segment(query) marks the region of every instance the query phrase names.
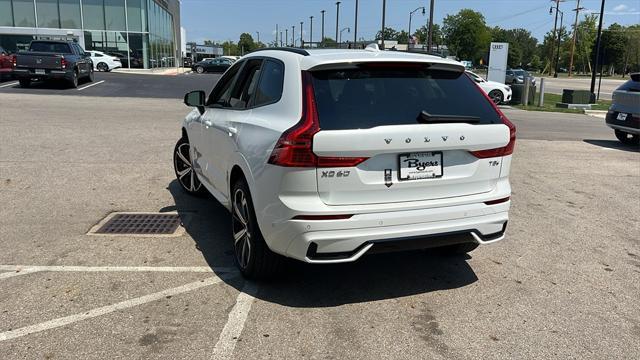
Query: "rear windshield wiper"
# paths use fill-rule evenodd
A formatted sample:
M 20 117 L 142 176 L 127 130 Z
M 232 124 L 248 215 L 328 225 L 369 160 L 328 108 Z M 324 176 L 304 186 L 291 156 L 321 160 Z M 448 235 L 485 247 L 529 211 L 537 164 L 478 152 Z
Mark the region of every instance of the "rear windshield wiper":
M 475 116 L 457 115 L 449 115 L 431 114 L 424 110 L 417 116 L 417 121 L 421 123 L 469 123 L 474 124 L 480 122 L 480 118 Z

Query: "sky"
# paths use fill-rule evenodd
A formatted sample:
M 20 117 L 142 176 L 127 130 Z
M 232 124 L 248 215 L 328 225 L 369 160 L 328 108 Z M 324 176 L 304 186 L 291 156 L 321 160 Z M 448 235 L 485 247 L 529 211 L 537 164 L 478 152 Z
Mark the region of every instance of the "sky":
M 321 10 L 325 10 L 325 36 L 335 38 L 336 12 L 335 0 L 181 0 L 181 25 L 186 29 L 188 41 L 195 41 L 200 44 L 206 39 L 217 41 L 233 40 L 237 42 L 241 33 L 248 32 L 256 39 L 259 31 L 261 41 L 266 43 L 274 40 L 276 23 L 283 32 L 287 28 L 291 39 L 292 26 L 295 26 L 296 38 L 300 37 L 300 21 L 304 22 L 302 35 L 307 42 L 309 38 L 309 17 L 313 15 L 313 33 L 314 41 L 319 41 L 321 30 Z M 488 25 L 506 28 L 524 28 L 532 32 L 533 36 L 541 40 L 546 32 L 553 29 L 554 16 L 549 14 L 549 8 L 555 4 L 555 0 L 435 0 L 434 21 L 440 24 L 445 16 L 457 13 L 460 9 L 471 8 L 483 14 Z M 430 0 L 387 0 L 386 11 L 386 25 L 399 30 L 408 30 L 409 13 L 420 6 L 426 6 L 426 15 L 422 15 L 420 11 L 415 12 L 412 19 L 412 31 L 425 24 L 428 18 Z M 606 0 L 604 20 L 604 28 L 615 22 L 624 25 L 640 24 L 640 0 Z M 359 0 L 358 38 L 373 39 L 381 26 L 382 8 L 382 0 Z M 356 0 L 342 0 L 340 7 L 339 29 L 348 28 L 353 31 Z M 564 0 L 560 5 L 560 10 L 564 12 L 564 24 L 568 25 L 574 22 L 577 0 Z M 580 12 L 580 17 L 589 12 L 599 12 L 601 0 L 580 0 L 580 6 L 586 8 Z M 344 30 L 343 41 L 353 41 L 354 34 Z

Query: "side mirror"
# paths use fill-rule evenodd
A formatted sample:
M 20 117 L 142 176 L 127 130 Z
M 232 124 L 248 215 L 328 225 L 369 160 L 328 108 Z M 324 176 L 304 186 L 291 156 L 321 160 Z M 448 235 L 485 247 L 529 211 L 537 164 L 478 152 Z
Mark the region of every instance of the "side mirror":
M 185 105 L 198 108 L 199 112 L 202 114 L 204 113 L 205 97 L 205 92 L 201 90 L 195 90 L 197 91 L 192 91 L 184 95 L 184 101 Z

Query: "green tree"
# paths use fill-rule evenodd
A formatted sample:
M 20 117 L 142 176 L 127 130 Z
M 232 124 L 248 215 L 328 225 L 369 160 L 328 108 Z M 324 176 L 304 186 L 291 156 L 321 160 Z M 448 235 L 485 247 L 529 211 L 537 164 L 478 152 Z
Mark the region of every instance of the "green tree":
M 333 39 L 329 37 L 324 37 L 321 42 L 321 47 L 333 48 L 337 47 L 337 42 Z
M 252 36 L 248 33 L 242 33 L 238 42 L 237 46 L 240 51 L 244 53 L 247 53 L 257 49 L 257 45 L 254 41 Z
M 612 23 L 602 34 L 601 39 L 601 58 L 602 64 L 606 66 L 608 72 L 612 75 L 618 72 L 624 72 L 624 60 L 626 53 L 627 39 L 624 31 L 624 27 L 616 23 Z
M 574 62 L 576 69 L 584 73 L 591 72 L 592 49 L 594 45 L 597 34 L 597 26 L 598 16 L 595 14 L 587 14 L 583 20 L 579 22 L 577 28 L 573 30 L 576 31 L 576 43 L 574 57 Z
M 439 24 L 433 24 L 433 28 L 432 41 L 433 45 L 438 46 L 443 44 L 443 37 L 441 28 Z M 428 44 L 428 25 L 424 25 L 415 31 L 413 35 L 417 37 L 419 43 L 424 44 Z
M 543 67 L 543 63 L 538 55 L 536 54 L 537 55 L 533 55 L 531 60 L 529 64 L 529 66 L 532 70 L 537 71 L 541 71 L 542 67 Z
M 384 27 L 384 32 L 380 31 L 377 32 L 375 40 L 382 40 L 384 37 L 384 40 L 394 40 L 398 37 L 398 32 L 394 29 L 390 27 Z
M 484 17 L 481 13 L 468 9 L 464 9 L 459 11 L 456 15 L 448 15 L 443 22 L 443 31 L 445 38 L 445 42 L 449 49 L 453 53 L 461 60 L 470 60 L 475 62 L 481 58 L 488 50 L 491 38 L 491 34 L 486 25 Z
M 625 73 L 630 72 L 640 72 L 640 25 L 633 25 L 626 28 L 624 32 L 627 42 L 626 50 L 627 49 L 625 61 L 626 65 L 625 66 Z
M 406 31 L 402 30 L 402 31 L 396 33 L 396 35 L 394 39 L 391 40 L 397 40 L 399 44 L 408 44 L 409 39 L 409 35 Z

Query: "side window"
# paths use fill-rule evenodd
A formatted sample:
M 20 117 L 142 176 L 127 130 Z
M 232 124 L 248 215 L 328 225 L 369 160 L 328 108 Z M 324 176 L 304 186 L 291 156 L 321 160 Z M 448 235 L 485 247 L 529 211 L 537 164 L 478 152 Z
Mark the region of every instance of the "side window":
M 242 109 L 246 108 L 254 89 L 260 74 L 260 68 L 262 64 L 262 59 L 249 59 L 241 72 L 231 93 L 229 104 L 233 109 Z
M 262 75 L 255 93 L 254 107 L 270 104 L 279 101 L 282 95 L 284 79 L 284 66 L 282 63 L 271 60 L 266 60 L 262 68 Z
M 207 106 L 225 107 L 228 106 L 228 100 L 231 93 L 233 83 L 238 73 L 244 62 L 240 62 L 229 69 L 222 77 L 216 85 L 210 95 L 207 102 Z

